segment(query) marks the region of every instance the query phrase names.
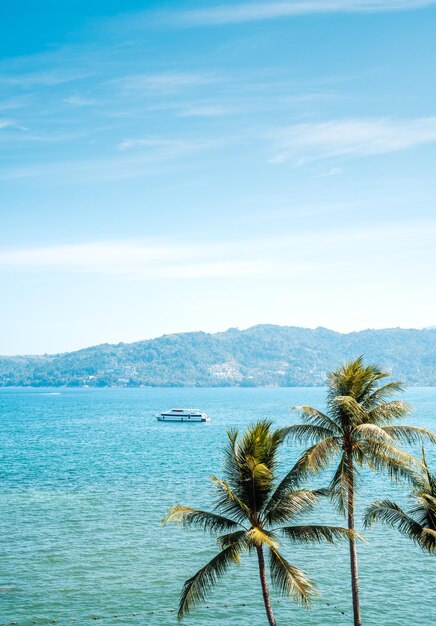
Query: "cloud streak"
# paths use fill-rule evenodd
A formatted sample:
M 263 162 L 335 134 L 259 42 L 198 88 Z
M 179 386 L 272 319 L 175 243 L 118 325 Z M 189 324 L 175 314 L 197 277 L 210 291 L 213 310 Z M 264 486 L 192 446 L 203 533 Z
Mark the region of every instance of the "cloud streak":
M 311 14 L 342 13 L 363 13 L 386 12 L 414 10 L 428 7 L 436 4 L 436 0 L 296 0 L 285 2 L 252 2 L 229 4 L 221 4 L 202 9 L 187 10 L 168 17 L 174 25 L 187 26 L 216 26 L 277 19 Z
M 215 278 L 234 276 L 262 276 L 265 272 L 267 264 L 254 258 L 234 258 L 236 250 L 232 246 L 222 245 L 183 245 L 175 243 L 173 245 L 133 241 L 110 241 L 12 250 L 0 251 L 0 270 L 37 271 L 88 273 L 94 274 L 147 279 Z M 233 252 L 233 258 L 228 258 L 228 252 Z
M 122 90 L 128 92 L 139 92 L 143 91 L 150 94 L 170 94 L 185 89 L 194 88 L 218 82 L 220 80 L 217 75 L 203 73 L 174 71 L 151 74 L 131 74 L 108 81 L 108 84 L 116 86 Z
M 309 232 L 294 236 L 285 235 L 261 239 L 244 239 L 229 241 L 213 241 L 206 244 L 165 240 L 167 241 L 121 240 L 18 249 L 0 250 L 0 271 L 26 271 L 73 273 L 83 273 L 104 276 L 135 278 L 145 280 L 170 279 L 227 278 L 250 277 L 255 279 L 272 278 L 309 273 L 314 270 L 325 268 L 326 263 L 340 267 L 347 256 L 347 251 L 361 250 L 366 257 L 370 248 L 372 255 L 379 254 L 385 257 L 388 249 L 393 256 L 399 250 L 403 256 L 405 249 L 432 247 L 436 231 L 436 222 L 379 225 L 377 229 L 354 229 L 326 232 Z
M 297 165 L 316 160 L 337 157 L 362 157 L 382 154 L 409 149 L 414 147 L 436 142 L 436 117 L 427 117 L 408 120 L 374 119 L 356 119 L 334 120 L 326 122 L 299 124 L 281 130 L 276 136 L 277 154 L 269 161 L 273 163 L 280 163 L 291 161 Z

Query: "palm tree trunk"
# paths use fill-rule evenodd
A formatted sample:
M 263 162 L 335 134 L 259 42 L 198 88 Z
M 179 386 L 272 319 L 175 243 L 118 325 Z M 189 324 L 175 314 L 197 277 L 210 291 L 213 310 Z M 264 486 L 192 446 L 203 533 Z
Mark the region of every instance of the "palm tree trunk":
M 277 626 L 274 618 L 271 604 L 270 599 L 269 592 L 266 575 L 266 571 L 264 558 L 262 545 L 256 548 L 258 558 L 260 578 L 262 589 L 264 603 L 267 616 L 268 620 L 270 626 Z
M 361 620 L 359 596 L 358 566 L 357 555 L 356 542 L 354 538 L 349 538 L 350 562 L 352 594 L 354 622 L 354 626 L 361 626 Z M 348 529 L 354 531 L 354 477 L 353 462 L 351 454 L 349 454 L 348 463 L 351 470 L 348 486 Z

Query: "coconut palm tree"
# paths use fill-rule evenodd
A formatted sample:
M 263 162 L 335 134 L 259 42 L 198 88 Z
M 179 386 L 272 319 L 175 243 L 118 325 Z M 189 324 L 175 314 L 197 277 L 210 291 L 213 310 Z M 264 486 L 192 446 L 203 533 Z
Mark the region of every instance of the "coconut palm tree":
M 354 360 L 327 375 L 327 409 L 326 413 L 309 406 L 294 407 L 300 414 L 303 423 L 290 426 L 286 431 L 286 436 L 311 445 L 303 454 L 297 464 L 301 472 L 317 472 L 325 468 L 336 458 L 339 462 L 330 484 L 331 495 L 341 511 L 347 514 L 349 531 L 353 531 L 355 527 L 355 493 L 359 476 L 357 468 L 365 465 L 374 470 L 386 470 L 392 478 L 410 478 L 413 474 L 414 458 L 395 447 L 396 441 L 409 444 L 425 440 L 436 442 L 436 435 L 424 428 L 402 425 L 391 425 L 394 421 L 409 414 L 411 408 L 406 402 L 388 399 L 394 394 L 403 390 L 399 382 L 379 383 L 389 375 L 376 366 L 364 364 L 363 357 Z M 349 540 L 354 626 L 361 626 L 361 618 L 359 600 L 358 569 L 356 542 L 354 537 L 350 536 Z
M 407 537 L 413 540 L 425 551 L 436 552 L 436 475 L 432 475 L 428 468 L 425 457 L 424 450 L 422 450 L 422 461 L 423 473 L 417 480 L 411 494 L 415 506 L 406 512 L 396 503 L 388 500 L 376 501 L 367 508 L 364 521 L 365 527 L 370 527 L 376 520 L 396 528 Z
M 302 477 L 298 467 L 289 472 L 284 480 L 276 484 L 277 455 L 279 447 L 283 440 L 283 431 L 272 430 L 270 421 L 261 421 L 252 426 L 240 438 L 236 430 L 228 432 L 228 443 L 225 449 L 224 470 L 225 479 L 211 477 L 217 490 L 217 500 L 214 513 L 178 505 L 170 510 L 163 523 L 180 522 L 186 527 L 197 527 L 216 535 L 220 551 L 192 577 L 185 582 L 181 595 L 178 614 L 179 620 L 192 609 L 199 600 L 204 600 L 208 592 L 232 564 L 238 563 L 242 553 L 247 551 L 257 556 L 263 599 L 269 624 L 275 626 L 267 579 L 264 551 L 268 552 L 271 581 L 280 592 L 307 606 L 315 592 L 315 587 L 302 570 L 287 561 L 279 551 L 279 535 L 294 543 L 317 543 L 325 540 L 331 543 L 338 539 L 354 537 L 354 533 L 344 528 L 318 525 L 287 525 L 315 505 L 323 492 L 300 488 Z

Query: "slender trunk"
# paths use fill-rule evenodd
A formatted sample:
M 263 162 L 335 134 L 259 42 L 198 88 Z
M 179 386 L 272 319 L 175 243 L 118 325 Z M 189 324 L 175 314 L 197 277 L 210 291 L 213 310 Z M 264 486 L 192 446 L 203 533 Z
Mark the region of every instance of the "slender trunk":
M 260 579 L 261 583 L 264 603 L 267 616 L 268 620 L 270 626 L 276 626 L 276 623 L 273 614 L 269 593 L 266 575 L 266 571 L 264 558 L 262 545 L 256 548 L 258 558 Z
M 349 538 L 350 562 L 352 594 L 354 622 L 354 626 L 361 626 L 361 619 L 359 597 L 358 565 L 357 556 L 356 542 L 354 538 Z M 348 529 L 354 531 L 354 471 L 352 470 L 348 487 Z M 348 463 L 350 468 L 352 468 L 353 461 L 350 453 L 348 456 Z

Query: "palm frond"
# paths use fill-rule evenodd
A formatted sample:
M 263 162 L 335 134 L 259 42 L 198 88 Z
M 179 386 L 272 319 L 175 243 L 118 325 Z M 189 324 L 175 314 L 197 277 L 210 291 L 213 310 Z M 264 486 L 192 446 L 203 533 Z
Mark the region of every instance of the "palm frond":
M 371 440 L 375 442 L 380 442 L 390 444 L 394 441 L 392 436 L 383 428 L 375 424 L 371 423 L 363 423 L 355 427 L 352 432 L 352 437 L 356 439 L 366 439 Z
M 431 474 L 426 461 L 425 452 L 424 448 L 422 448 L 422 465 L 425 483 L 426 485 L 426 491 L 431 495 L 436 498 L 436 475 Z
M 248 532 L 245 528 L 244 530 L 240 530 L 220 536 L 217 540 L 219 545 L 221 549 L 225 549 L 235 544 L 240 546 L 244 545 L 248 548 L 250 548 L 250 544 L 248 538 Z
M 260 547 L 265 545 L 270 548 L 278 548 L 278 543 L 274 533 L 266 530 L 259 527 L 252 527 L 247 533 L 247 537 L 250 543 L 255 547 Z
M 270 468 L 264 463 L 259 461 L 257 458 L 248 455 L 245 460 L 246 465 L 249 470 L 251 474 L 251 479 L 255 482 L 256 486 L 262 489 L 266 489 L 270 486 L 273 479 L 273 475 Z
M 304 572 L 291 564 L 274 548 L 270 548 L 269 553 L 269 559 L 272 583 L 277 590 L 283 595 L 290 596 L 298 603 L 309 606 L 311 602 L 311 598 L 316 595 L 316 589 L 313 583 L 309 580 Z
M 223 550 L 219 553 L 204 566 L 192 577 L 185 582 L 180 598 L 179 604 L 178 617 L 179 621 L 194 608 L 197 603 L 204 600 L 207 594 L 217 581 L 227 570 L 231 564 L 238 563 L 242 549 L 242 545 L 238 543 L 234 543 Z
M 368 422 L 382 426 L 389 424 L 395 420 L 405 418 L 411 411 L 411 406 L 406 402 L 398 400 L 393 401 L 387 402 L 378 405 L 367 412 L 367 420 Z
M 366 440 L 359 442 L 359 448 L 369 467 L 378 471 L 386 471 L 391 479 L 398 480 L 403 479 L 413 483 L 416 479 L 416 460 L 410 455 L 393 446 L 383 443 Z
M 341 457 L 340 462 L 331 480 L 329 487 L 329 493 L 330 497 L 340 512 L 345 513 L 348 506 L 348 496 L 351 484 L 356 484 L 359 478 L 359 474 L 353 466 L 353 463 L 344 452 Z
M 419 524 L 410 516 L 405 512 L 394 502 L 387 500 L 383 500 L 372 503 L 366 510 L 364 518 L 364 524 L 365 528 L 371 527 L 375 521 L 379 521 L 396 528 L 402 533 L 414 541 L 418 542 L 424 528 Z
M 299 413 L 302 420 L 307 423 L 327 429 L 330 429 L 335 435 L 339 435 L 341 432 L 340 426 L 329 416 L 325 414 L 317 409 L 310 406 L 305 405 L 301 406 L 297 406 L 293 407 L 293 411 L 295 411 Z
M 280 529 L 286 538 L 295 543 L 301 543 L 305 544 L 314 543 L 319 543 L 326 541 L 332 544 L 339 540 L 362 538 L 357 532 L 346 529 L 347 528 L 319 525 L 302 525 L 296 526 L 284 527 Z
M 383 429 L 392 439 L 400 441 L 403 443 L 410 445 L 427 441 L 432 443 L 436 443 L 436 434 L 425 428 L 406 425 L 401 425 L 399 426 L 384 426 Z
M 240 527 L 240 524 L 226 517 L 205 511 L 195 509 L 180 505 L 175 505 L 170 510 L 161 523 L 165 525 L 172 522 L 180 523 L 185 527 L 197 527 L 212 533 L 228 531 Z
M 262 420 L 249 427 L 239 439 L 236 431 L 229 432 L 229 444 L 226 449 L 225 470 L 225 476 L 229 485 L 234 493 L 242 503 L 252 511 L 261 510 L 269 496 L 273 486 L 274 474 L 277 464 L 277 454 L 279 446 L 283 440 L 283 434 L 281 429 L 273 430 L 271 422 L 267 420 Z
M 304 512 L 311 510 L 317 503 L 320 495 L 326 495 L 325 490 L 314 491 L 314 490 L 301 489 L 296 491 L 289 491 L 283 490 L 281 496 L 270 500 L 263 514 L 263 519 L 270 524 L 276 524 L 285 521 L 289 521 Z
M 313 473 L 325 469 L 335 455 L 341 450 L 341 446 L 335 437 L 329 437 L 312 446 L 305 451 L 297 462 L 295 466 L 301 473 Z
M 335 408 L 335 412 L 340 418 L 343 427 L 349 424 L 355 426 L 364 422 L 365 420 L 366 414 L 359 402 L 351 395 L 338 395 L 330 400 L 330 406 Z
M 237 521 L 241 523 L 245 520 L 250 519 L 252 511 L 238 496 L 232 489 L 227 482 L 212 475 L 211 479 L 215 484 L 221 495 L 217 502 L 217 510 L 218 510 L 227 515 L 232 515 Z
M 329 437 L 334 437 L 338 429 L 334 432 L 331 428 L 327 428 L 311 424 L 294 424 L 283 429 L 284 433 L 284 438 L 299 442 L 315 442 L 317 443 Z
M 362 405 L 367 411 L 373 408 L 378 404 L 385 402 L 387 398 L 393 395 L 404 391 L 404 387 L 402 383 L 397 381 L 394 381 L 387 384 L 376 389 L 375 391 L 371 393 L 363 400 Z
M 362 402 L 376 390 L 379 381 L 389 375 L 384 372 L 376 365 L 365 365 L 363 356 L 360 357 L 345 364 L 333 372 L 331 372 L 327 375 L 328 397 L 328 404 L 338 396 L 352 396 L 358 403 Z
M 419 544 L 422 549 L 427 551 L 431 553 L 436 552 L 436 531 L 427 527 L 423 529 L 422 535 L 419 541 Z
M 422 491 L 415 490 L 415 499 L 416 505 L 407 512 L 420 524 L 424 527 L 426 527 L 436 531 L 436 497 L 434 497 L 429 494 Z

